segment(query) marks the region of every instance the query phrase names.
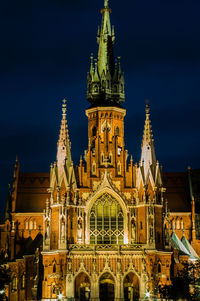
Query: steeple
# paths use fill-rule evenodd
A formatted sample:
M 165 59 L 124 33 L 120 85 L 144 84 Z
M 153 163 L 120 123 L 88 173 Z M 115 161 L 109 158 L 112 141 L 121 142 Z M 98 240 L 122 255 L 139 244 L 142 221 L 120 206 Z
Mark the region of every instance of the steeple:
M 159 163 L 156 159 L 154 143 L 153 135 L 151 127 L 150 114 L 150 108 L 149 103 L 147 100 L 146 107 L 146 116 L 143 135 L 142 143 L 141 148 L 141 155 L 139 167 L 143 180 L 144 185 L 147 185 L 148 181 L 148 179 L 151 179 L 152 183 L 153 186 L 157 185 L 161 187 L 162 185 L 161 169 L 159 165 Z
M 66 101 L 64 98 L 62 106 L 62 117 L 60 130 L 59 137 L 57 144 L 57 159 L 55 163 L 51 164 L 50 185 L 52 189 L 53 189 L 55 185 L 55 181 L 56 181 L 56 185 L 58 188 L 62 184 L 63 178 L 64 180 L 65 186 L 70 187 L 74 186 L 73 187 L 74 190 L 77 187 L 76 182 L 74 168 L 72 159 L 71 154 L 71 143 L 69 137 L 68 127 L 66 115 L 67 109 Z
M 97 41 L 99 45 L 98 58 L 98 67 L 99 75 L 101 76 L 103 72 L 107 70 L 108 67 L 110 73 L 112 74 L 114 70 L 114 63 L 113 46 L 115 39 L 114 30 L 113 28 L 113 33 L 111 27 L 110 16 L 111 10 L 108 5 L 108 1 L 104 0 L 104 8 L 101 10 L 102 16 L 101 32 L 98 32 L 97 37 Z
M 104 0 L 104 7 L 101 11 L 102 15 L 102 21 L 101 28 L 98 28 L 97 38 L 97 42 L 99 45 L 98 54 L 98 58 L 94 68 L 93 63 L 93 56 L 91 56 L 91 65 L 87 80 L 87 98 L 90 103 L 94 106 L 105 106 L 109 105 L 119 106 L 122 101 L 123 103 L 125 99 L 124 90 L 124 78 L 123 73 L 121 70 L 120 63 L 115 63 L 115 60 L 113 52 L 113 46 L 115 39 L 114 27 L 111 27 L 110 16 L 111 10 L 108 4 L 108 0 Z
M 154 141 L 151 127 L 150 114 L 150 107 L 148 103 L 146 105 L 146 118 L 144 128 L 142 144 L 141 149 L 141 159 L 140 161 L 143 166 L 144 164 L 144 171 L 146 175 L 147 169 L 148 167 L 156 163 L 156 158 L 155 154 Z
M 71 152 L 71 141 L 70 143 L 68 128 L 66 114 L 67 110 L 66 101 L 64 98 L 62 106 L 62 117 L 60 130 L 59 139 L 57 145 L 57 165 L 59 170 L 64 165 L 65 165 L 69 167 L 72 163 Z

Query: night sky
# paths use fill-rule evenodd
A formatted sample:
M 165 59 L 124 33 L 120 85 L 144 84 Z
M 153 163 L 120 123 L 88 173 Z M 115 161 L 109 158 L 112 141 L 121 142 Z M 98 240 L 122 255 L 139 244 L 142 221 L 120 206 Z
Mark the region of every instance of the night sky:
M 1 30 L 0 65 L 0 100 L 1 104 L 0 117 L 0 203 L 2 207 L 6 197 L 8 183 L 12 183 L 13 167 L 17 153 L 22 171 L 48 172 L 50 164 L 56 157 L 56 149 L 61 117 L 61 102 L 64 97 L 68 100 L 68 120 L 72 150 L 72 155 L 75 165 L 79 160 L 80 156 L 87 147 L 87 120 L 84 111 L 89 105 L 86 100 L 86 79 L 89 68 L 91 52 L 96 57 L 98 50 L 96 40 L 97 28 L 101 21 L 100 10 L 103 6 L 103 0 L 49 0 L 23 1 L 8 0 L 0 2 L 0 26 Z M 127 110 L 125 122 L 125 141 L 129 154 L 133 154 L 134 161 L 139 161 L 145 114 L 145 100 L 150 98 L 152 124 L 157 158 L 163 166 L 163 171 L 185 171 L 189 165 L 193 168 L 200 168 L 200 33 L 200 0 L 131 0 L 127 1 L 109 0 L 112 9 L 111 22 L 115 27 L 116 39 L 114 51 L 116 56 L 120 55 L 122 68 L 125 74 L 126 101 L 124 105 Z

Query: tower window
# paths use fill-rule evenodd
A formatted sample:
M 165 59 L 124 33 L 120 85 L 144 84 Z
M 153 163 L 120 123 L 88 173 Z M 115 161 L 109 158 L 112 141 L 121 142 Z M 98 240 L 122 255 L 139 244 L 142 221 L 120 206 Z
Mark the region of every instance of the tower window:
M 96 164 L 97 163 L 93 162 L 92 167 L 92 173 L 93 175 L 96 174 Z
M 143 229 L 143 223 L 144 222 L 140 221 L 140 229 Z
M 119 127 L 116 127 L 115 130 L 115 135 L 118 136 L 119 136 Z
M 96 136 L 97 132 L 97 130 L 95 126 L 94 126 L 92 130 L 92 136 Z
M 54 263 L 53 268 L 53 273 L 56 273 L 56 265 Z
M 161 273 L 161 263 L 158 263 L 158 273 Z
M 118 148 L 118 156 L 120 156 L 122 149 L 119 145 Z

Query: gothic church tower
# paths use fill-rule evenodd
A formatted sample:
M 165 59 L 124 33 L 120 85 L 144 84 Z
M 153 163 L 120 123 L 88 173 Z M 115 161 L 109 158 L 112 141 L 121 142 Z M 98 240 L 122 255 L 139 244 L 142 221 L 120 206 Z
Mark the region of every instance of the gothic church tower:
M 57 161 L 51 165 L 50 177 L 49 198 L 46 202 L 44 218 L 43 262 L 44 268 L 43 291 L 43 299 L 48 300 L 62 294 L 66 298 L 85 300 L 92 298 L 103 300 L 108 297 L 110 301 L 115 299 L 126 300 L 137 300 L 144 297 L 146 292 L 153 288 L 155 269 L 162 264 L 166 266 L 164 283 L 170 282 L 169 267 L 171 256 L 167 250 L 166 238 L 163 229 L 164 208 L 163 187 L 160 167 L 156 158 L 153 138 L 150 121 L 150 107 L 146 104 L 146 117 L 141 152 L 141 159 L 139 164 L 133 162 L 133 157 L 128 162 L 128 152 L 125 147 L 124 134 L 124 119 L 127 111 L 120 105 L 125 101 L 124 84 L 124 77 L 120 64 L 120 57 L 115 61 L 113 49 L 115 38 L 114 28 L 111 27 L 110 16 L 111 10 L 108 4 L 108 0 L 104 0 L 104 7 L 101 11 L 102 15 L 102 25 L 98 30 L 97 39 L 99 47 L 97 60 L 91 56 L 91 63 L 87 78 L 87 100 L 92 105 L 85 111 L 88 118 L 88 148 L 80 162 L 76 174 L 73 164 L 66 115 L 66 101 L 63 102 L 61 128 L 57 148 Z

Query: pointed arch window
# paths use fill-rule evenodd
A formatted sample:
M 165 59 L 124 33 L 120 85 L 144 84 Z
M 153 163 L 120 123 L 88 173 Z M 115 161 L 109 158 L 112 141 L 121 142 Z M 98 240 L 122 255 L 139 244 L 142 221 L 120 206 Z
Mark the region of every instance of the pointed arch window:
M 54 262 L 53 267 L 53 273 L 56 273 L 56 266 Z
M 38 229 L 37 228 L 37 223 L 38 222 L 34 221 L 34 230 Z
M 24 289 L 25 289 L 26 277 L 24 272 L 22 276 L 21 288 Z
M 96 173 L 96 164 L 97 163 L 93 162 L 92 167 L 92 174 L 95 175 Z
M 159 261 L 158 266 L 158 273 L 161 273 L 161 263 Z
M 124 217 L 122 209 L 120 205 L 117 200 L 110 195 L 106 193 L 101 196 L 94 204 L 89 214 L 90 242 L 92 244 L 124 244 Z
M 178 218 L 177 223 L 177 230 L 180 230 L 181 229 L 180 220 Z
M 115 129 L 115 135 L 118 136 L 119 136 L 119 129 L 118 125 Z
M 96 136 L 97 132 L 97 130 L 95 126 L 94 126 L 92 130 L 92 136 Z
M 29 229 L 32 230 L 33 228 L 33 221 L 30 221 L 29 225 Z
M 27 231 L 29 227 L 29 225 L 28 220 L 27 222 L 26 220 L 25 227 Z
M 184 223 L 182 217 L 181 219 L 181 228 L 183 231 L 184 227 Z
M 12 281 L 12 290 L 17 290 L 17 288 L 18 282 L 17 277 L 18 276 L 14 275 Z
M 102 152 L 101 157 L 101 164 L 105 163 L 104 162 L 104 154 Z

